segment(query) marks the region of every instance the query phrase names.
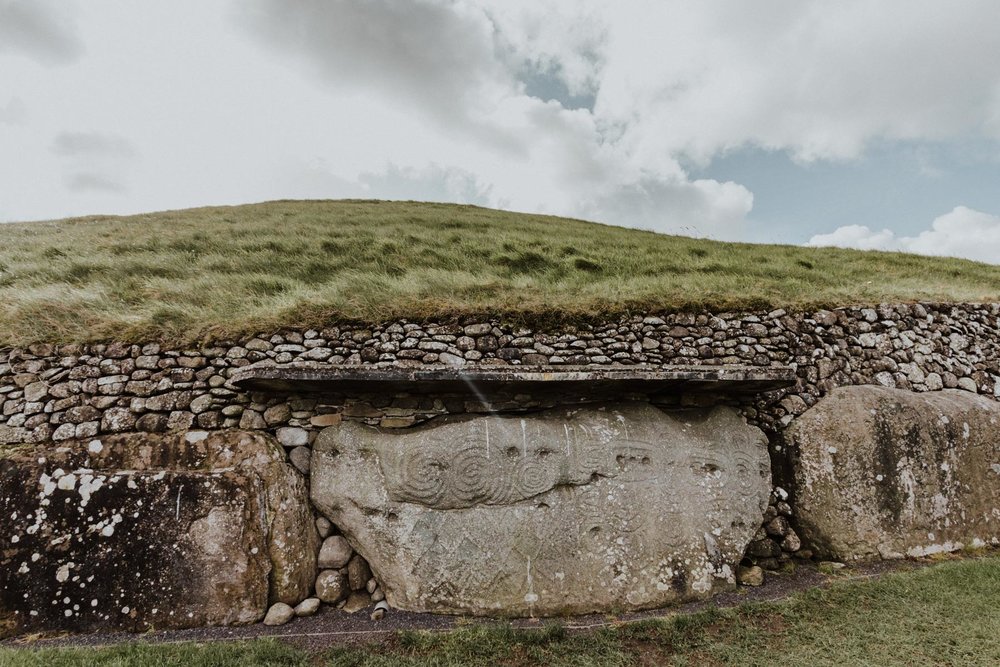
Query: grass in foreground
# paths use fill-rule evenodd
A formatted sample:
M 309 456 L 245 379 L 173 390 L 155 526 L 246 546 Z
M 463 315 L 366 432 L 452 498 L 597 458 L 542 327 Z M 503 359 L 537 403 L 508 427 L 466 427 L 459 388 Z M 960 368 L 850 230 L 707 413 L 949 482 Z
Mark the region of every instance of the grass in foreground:
M 487 313 L 535 321 L 582 318 L 628 312 L 826 306 L 893 301 L 987 301 L 1000 299 L 1000 267 L 960 260 L 878 252 L 712 242 L 551 217 L 503 212 L 469 206 L 406 202 L 308 201 L 197 209 L 124 217 L 103 216 L 57 221 L 0 225 L 0 345 L 47 341 L 78 342 L 117 338 L 179 342 L 231 336 L 286 325 L 313 326 L 333 321 L 378 321 L 398 317 L 417 319 Z
M 991 665 L 1000 664 L 1000 556 L 942 563 L 920 570 L 889 575 L 877 581 L 834 583 L 830 588 L 809 590 L 780 603 L 760 604 L 621 625 L 591 632 L 569 633 L 559 626 L 521 632 L 502 625 L 475 626 L 447 633 L 403 632 L 394 641 L 333 650 L 313 657 L 272 641 L 212 645 L 136 646 L 110 649 L 0 650 L 0 665 L 186 665 L 299 665 L 316 664 L 358 667 L 495 667 L 535 665 L 613 667 L 632 665 L 838 666 L 843 665 L 889 667 Z

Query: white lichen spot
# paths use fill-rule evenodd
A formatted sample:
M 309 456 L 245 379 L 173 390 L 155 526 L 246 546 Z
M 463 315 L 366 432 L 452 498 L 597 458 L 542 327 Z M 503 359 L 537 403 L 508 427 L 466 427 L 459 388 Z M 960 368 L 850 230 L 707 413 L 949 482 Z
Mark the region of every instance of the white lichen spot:
M 93 454 L 99 454 L 103 449 L 103 445 L 101 441 L 96 439 L 91 441 L 88 445 L 88 451 Z
M 100 476 L 94 477 L 93 475 L 88 474 L 81 476 L 78 491 L 81 497 L 81 507 L 86 507 L 93 493 L 97 492 L 103 486 L 105 477 Z
M 113 524 L 109 524 L 104 526 L 101 530 L 101 535 L 105 537 L 109 537 L 113 535 L 115 529 Z
M 22 562 L 20 567 L 17 572 L 19 574 L 25 574 L 29 573 L 30 570 L 26 562 Z
M 20 541 L 20 537 L 17 535 L 13 535 L 10 540 L 12 544 L 16 544 Z
M 70 491 L 74 490 L 77 480 L 76 475 L 69 473 L 61 476 L 58 480 L 57 487 L 61 490 Z
M 122 606 L 121 613 L 124 614 L 128 614 L 130 611 L 130 607 L 126 606 L 124 606 L 123 608 Z
M 56 488 L 56 484 L 50 476 L 44 473 L 43 472 L 39 479 L 39 483 L 42 487 L 42 491 L 41 494 L 43 498 L 52 495 Z
M 61 583 L 65 582 L 69 579 L 70 571 L 74 565 L 73 561 L 68 563 L 64 564 L 57 569 L 55 577 L 58 582 Z
M 37 562 L 41 557 L 41 556 L 38 552 L 32 554 L 31 559 L 32 562 Z
M 91 603 L 91 607 L 97 607 L 98 603 L 98 600 L 96 599 L 92 599 L 90 605 Z

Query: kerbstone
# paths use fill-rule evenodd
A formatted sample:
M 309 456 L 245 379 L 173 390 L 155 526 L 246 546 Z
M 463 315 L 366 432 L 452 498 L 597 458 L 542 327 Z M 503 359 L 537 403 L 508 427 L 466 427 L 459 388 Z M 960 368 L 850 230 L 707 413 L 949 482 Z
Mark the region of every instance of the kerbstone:
M 138 434 L 108 436 L 58 447 L 38 446 L 16 451 L 0 459 L 0 532 L 6 544 L 0 554 L 0 634 L 39 631 L 143 630 L 248 623 L 262 619 L 270 603 L 296 604 L 308 596 L 315 579 L 318 542 L 304 480 L 283 461 L 283 449 L 268 435 L 234 431 L 164 435 Z
M 490 416 L 467 419 L 444 418 L 423 428 L 389 431 L 350 422 L 322 431 L 313 448 L 311 496 L 319 510 L 340 528 L 353 547 L 368 561 L 391 606 L 406 610 L 487 615 L 547 615 L 655 607 L 680 600 L 701 597 L 735 582 L 735 567 L 760 524 L 771 487 L 765 436 L 730 408 L 669 414 L 645 403 L 620 403 L 598 408 L 555 409 L 525 417 Z
M 804 542 L 824 557 L 840 560 L 874 557 L 893 558 L 923 555 L 1000 542 L 1000 403 L 956 389 L 921 394 L 871 386 L 839 387 L 795 420 L 784 434 L 785 444 L 793 452 L 797 523 Z

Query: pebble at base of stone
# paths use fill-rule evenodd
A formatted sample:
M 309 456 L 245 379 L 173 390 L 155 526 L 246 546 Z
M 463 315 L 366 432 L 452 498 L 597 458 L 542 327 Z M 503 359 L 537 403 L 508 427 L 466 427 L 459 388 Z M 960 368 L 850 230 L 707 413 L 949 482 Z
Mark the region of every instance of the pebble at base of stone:
M 318 597 L 312 597 L 304 600 L 297 605 L 294 609 L 295 615 L 299 617 L 306 617 L 314 615 L 319 609 L 321 601 Z
M 264 625 L 271 626 L 277 626 L 282 625 L 290 621 L 296 614 L 295 610 L 290 605 L 279 602 L 270 607 L 263 621 Z

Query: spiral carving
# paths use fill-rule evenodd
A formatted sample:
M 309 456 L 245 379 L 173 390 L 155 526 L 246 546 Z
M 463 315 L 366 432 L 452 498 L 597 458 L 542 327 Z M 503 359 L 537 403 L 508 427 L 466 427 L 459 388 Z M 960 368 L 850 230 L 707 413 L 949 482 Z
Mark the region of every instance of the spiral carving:
M 496 461 L 486 457 L 484 451 L 473 446 L 459 451 L 453 459 L 450 470 L 449 485 L 456 498 L 465 503 L 484 502 L 495 504 L 506 501 L 509 494 L 509 478 L 503 474 L 503 467 Z
M 407 499 L 429 504 L 435 503 L 441 499 L 444 494 L 446 487 L 444 476 L 445 465 L 435 457 L 417 449 L 412 449 L 403 455 L 401 463 L 401 477 L 400 494 Z
M 528 459 L 520 462 L 517 473 L 517 490 L 522 498 L 527 498 L 545 492 L 553 486 L 553 476 L 548 466 L 534 460 Z

